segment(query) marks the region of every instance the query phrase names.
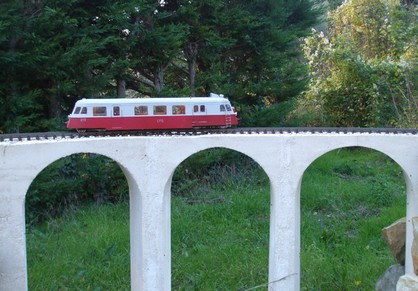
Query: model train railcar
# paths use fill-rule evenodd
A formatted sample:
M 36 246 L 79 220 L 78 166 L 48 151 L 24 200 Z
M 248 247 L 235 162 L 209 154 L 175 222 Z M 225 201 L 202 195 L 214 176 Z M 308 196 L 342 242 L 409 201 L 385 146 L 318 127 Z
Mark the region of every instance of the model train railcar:
M 72 112 L 68 117 L 67 128 L 80 131 L 91 130 L 143 130 L 166 129 L 185 129 L 209 127 L 227 128 L 238 125 L 238 120 L 236 111 L 231 105 L 230 101 L 221 95 L 211 94 L 211 97 L 152 98 L 88 99 L 84 99 L 77 101 Z

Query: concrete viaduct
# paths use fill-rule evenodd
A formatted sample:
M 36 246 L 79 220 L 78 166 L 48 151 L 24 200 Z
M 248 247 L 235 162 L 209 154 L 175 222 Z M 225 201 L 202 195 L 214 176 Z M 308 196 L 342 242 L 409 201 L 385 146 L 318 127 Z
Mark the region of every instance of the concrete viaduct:
M 179 164 L 194 153 L 214 147 L 228 148 L 242 153 L 252 158 L 263 168 L 270 180 L 270 199 L 269 290 L 300 290 L 300 186 L 304 172 L 315 159 L 332 150 L 345 147 L 358 146 L 369 148 L 382 152 L 394 160 L 403 169 L 407 191 L 406 274 L 415 277 L 411 255 L 413 236 L 411 219 L 418 215 L 418 134 L 355 133 L 345 134 L 336 132 L 332 133 L 231 134 L 219 134 L 196 136 L 170 136 L 106 137 L 24 141 L 8 141 L 0 142 L 0 290 L 27 290 L 27 271 L 24 204 L 27 191 L 34 178 L 47 166 L 60 158 L 77 153 L 96 153 L 112 159 L 118 163 L 125 175 L 129 185 L 130 209 L 131 290 L 171 290 L 170 195 L 171 182 L 174 171 Z

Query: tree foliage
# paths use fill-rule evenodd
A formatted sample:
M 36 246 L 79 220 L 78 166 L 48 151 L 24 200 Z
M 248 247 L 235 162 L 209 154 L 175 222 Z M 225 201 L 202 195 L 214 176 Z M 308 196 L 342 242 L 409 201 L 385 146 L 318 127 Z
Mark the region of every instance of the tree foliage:
M 65 116 L 77 99 L 86 97 L 117 96 L 124 97 L 126 88 L 140 96 L 151 96 L 206 95 L 214 91 L 230 96 L 233 101 L 249 105 L 256 105 L 262 97 L 276 103 L 300 93 L 302 75 L 301 64 L 298 60 L 297 39 L 304 36 L 319 14 L 313 0 L 286 1 L 282 0 L 230 1 L 221 0 L 197 1 L 171 1 L 131 0 L 127 1 L 87 0 L 3 0 L 0 5 L 0 66 L 5 69 L 0 72 L 0 131 L 6 132 L 62 129 Z
M 418 123 L 417 71 L 418 67 L 418 24 L 417 20 L 418 10 L 414 4 L 401 4 L 396 1 L 374 0 L 352 0 L 342 5 L 329 14 L 329 30 L 326 34 L 314 31 L 313 35 L 305 39 L 304 50 L 308 61 L 311 78 L 309 90 L 305 92 L 302 104 L 317 114 L 311 122 L 315 124 L 323 124 L 337 126 L 393 126 L 416 127 Z

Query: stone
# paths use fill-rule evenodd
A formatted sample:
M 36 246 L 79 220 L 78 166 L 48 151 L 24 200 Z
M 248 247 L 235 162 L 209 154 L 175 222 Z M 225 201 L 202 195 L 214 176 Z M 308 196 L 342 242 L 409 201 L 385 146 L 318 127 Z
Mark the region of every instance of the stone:
M 405 275 L 400 277 L 396 286 L 396 291 L 417 291 L 418 289 L 418 277 L 414 275 Z
M 405 274 L 405 267 L 400 264 L 396 264 L 389 267 L 385 272 L 378 280 L 375 286 L 375 290 L 378 291 L 391 291 L 395 290 L 399 278 Z
M 411 249 L 411 250 L 412 259 L 414 272 L 417 276 L 418 274 L 418 217 L 414 217 L 412 218 L 413 232 L 413 237 L 414 237 Z
M 406 220 L 407 219 L 403 218 L 396 221 L 389 226 L 382 229 L 382 234 L 386 241 L 392 253 L 396 259 L 399 264 L 405 265 L 405 248 L 406 226 Z

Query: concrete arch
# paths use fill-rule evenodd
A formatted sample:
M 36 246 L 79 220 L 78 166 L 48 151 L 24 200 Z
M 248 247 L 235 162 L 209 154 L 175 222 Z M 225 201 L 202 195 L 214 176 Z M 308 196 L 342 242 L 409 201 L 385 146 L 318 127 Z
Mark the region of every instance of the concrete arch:
M 188 156 L 184 158 L 181 162 L 177 164 L 170 176 L 170 185 L 171 185 L 173 177 L 177 168 L 181 166 L 183 162 L 184 162 L 196 155 L 212 150 L 225 150 L 222 155 L 222 157 L 226 157 L 230 154 L 240 154 L 240 157 L 244 157 L 250 161 L 255 163 L 262 169 L 260 165 L 254 159 L 254 158 L 249 156 L 242 152 L 242 149 L 238 150 L 230 145 L 212 145 L 208 146 L 203 144 L 199 149 L 193 149 L 192 151 L 188 152 Z M 169 188 L 165 194 L 170 197 L 173 197 Z M 243 184 L 251 184 L 251 181 L 247 181 Z M 221 237 L 221 235 L 218 236 L 218 232 L 213 236 L 217 237 Z M 237 167 L 237 173 L 239 173 L 241 169 Z M 170 213 L 170 218 L 174 217 Z M 267 175 L 263 169 L 264 174 Z M 228 201 L 229 198 L 225 199 Z M 171 201 L 170 204 L 171 207 Z M 264 204 L 267 205 L 269 204 Z M 167 210 L 170 211 L 172 210 Z
M 141 208 L 142 201 L 138 183 L 138 178 L 135 174 L 136 170 L 132 165 L 125 163 L 126 159 L 117 154 L 124 149 L 119 145 L 114 148 L 98 147 L 95 142 L 89 142 L 75 143 L 71 141 L 58 144 L 37 142 L 33 143 L 30 152 L 23 147 L 10 147 L 3 150 L 4 156 L 2 164 L 17 175 L 10 177 L 10 173 L 3 174 L 0 184 L 9 178 L 9 182 L 4 187 L 0 186 L 5 193 L 1 193 L 0 200 L 8 201 L 8 206 L 2 214 L 8 217 L 6 223 L 0 223 L 0 246 L 5 250 L 10 250 L 1 255 L 5 261 L 13 262 L 13 267 L 6 268 L 0 267 L 0 272 L 5 279 L 0 279 L 1 290 L 27 290 L 27 275 L 25 229 L 25 217 L 24 208 L 27 191 L 30 185 L 40 172 L 48 166 L 59 159 L 73 154 L 90 153 L 104 156 L 116 162 L 124 173 L 129 185 L 130 203 L 132 211 L 130 227 L 131 239 L 134 243 L 131 247 L 131 284 L 134 290 L 141 272 L 140 266 L 142 257 L 138 253 L 142 246 L 138 238 L 142 225 L 137 218 L 139 215 L 138 208 Z M 1 231 L 4 227 L 5 231 Z
M 82 152 L 72 151 L 69 155 L 65 155 L 61 154 L 56 156 L 51 156 L 47 159 L 43 159 L 38 165 L 38 167 L 32 169 L 29 179 L 26 180 L 26 183 L 22 183 L 22 189 L 25 192 L 18 196 L 23 197 L 23 200 L 16 203 L 22 204 L 22 208 L 24 212 L 25 207 L 25 203 L 27 192 L 30 186 L 39 174 L 50 165 L 57 161 L 61 159 L 72 155 L 89 153 L 90 154 L 96 154 L 107 158 L 114 161 L 114 160 L 109 157 L 92 150 L 88 152 Z M 131 200 L 136 200 L 140 197 L 140 193 L 137 185 L 135 180 L 132 176 L 130 170 L 124 167 L 119 163 L 115 161 L 123 172 L 128 184 L 129 188 L 129 195 Z M 24 259 L 22 257 L 22 262 L 24 261 L 25 265 L 25 269 L 27 269 L 26 262 L 27 262 L 26 255 L 26 242 L 25 240 L 21 247 L 22 248 L 21 253 Z M 130 225 L 130 231 L 134 233 L 139 230 L 138 224 L 134 223 Z M 21 284 L 25 283 L 27 286 L 27 270 L 25 273 L 21 275 Z M 24 227 L 25 223 L 25 213 L 23 213 L 23 221 L 20 222 Z M 136 266 L 140 264 L 131 259 L 131 264 Z M 135 277 L 135 272 L 131 272 L 131 277 Z M 136 252 L 132 252 L 133 255 Z
M 295 236 L 295 232 L 299 226 L 298 210 L 298 200 L 291 194 L 297 192 L 293 180 L 295 176 L 295 170 L 291 165 L 298 165 L 298 163 L 294 163 L 293 158 L 298 156 L 297 153 L 293 156 L 294 152 L 297 148 L 297 141 L 282 139 L 259 138 L 257 139 L 247 136 L 240 136 L 240 138 L 215 140 L 208 144 L 204 138 L 199 138 L 198 143 L 193 143 L 191 151 L 186 150 L 187 146 L 182 147 L 183 160 L 195 153 L 209 148 L 218 147 L 236 151 L 246 155 L 260 165 L 268 177 L 270 182 L 270 229 L 269 260 L 269 288 L 272 290 L 297 290 L 299 287 L 299 259 L 297 254 L 299 253 L 299 237 Z M 266 143 L 270 145 L 267 148 Z
M 307 168 L 315 161 L 328 153 L 335 150 L 353 147 L 359 147 L 372 150 L 379 152 L 393 160 L 400 168 L 402 170 L 406 187 L 407 205 L 406 211 L 407 221 L 407 233 L 412 234 L 412 227 L 411 218 L 418 215 L 417 206 L 418 206 L 417 201 L 418 196 L 416 192 L 417 187 L 414 187 L 414 181 L 412 177 L 416 176 L 418 166 L 418 162 L 411 164 L 410 159 L 418 157 L 416 152 L 409 152 L 410 156 L 401 151 L 399 151 L 397 147 L 393 145 L 389 145 L 385 142 L 381 143 L 372 143 L 368 142 L 360 142 L 350 145 L 336 145 L 332 147 L 323 148 L 323 151 L 316 152 L 315 155 L 311 155 L 304 169 L 302 174 L 298 173 L 299 179 L 297 192 L 298 196 L 297 200 L 300 200 L 302 179 Z M 410 235 L 406 237 L 405 253 L 406 251 L 405 260 L 406 274 L 413 274 L 412 259 L 411 251 L 413 236 Z M 300 234 L 300 226 L 296 232 Z M 300 265 L 300 260 L 297 264 Z M 300 248 L 300 241 L 299 243 L 299 250 Z
M 246 147 L 242 147 L 242 143 L 234 144 L 218 142 L 214 143 L 213 141 L 208 142 L 199 138 L 194 143 L 187 142 L 180 145 L 172 140 L 167 140 L 167 142 L 162 144 L 162 148 L 159 149 L 160 155 L 164 156 L 165 155 L 160 153 L 168 153 L 167 157 L 163 157 L 162 159 L 167 161 L 164 168 L 159 173 L 161 180 L 163 186 L 160 193 L 162 193 L 161 204 L 158 208 L 163 209 L 162 212 L 163 220 L 158 224 L 161 226 L 162 232 L 161 237 L 170 237 L 170 240 L 165 239 L 162 247 L 165 251 L 163 252 L 170 255 L 164 255 L 159 270 L 160 275 L 166 280 L 165 290 L 171 290 L 171 191 L 172 179 L 175 171 L 180 164 L 187 159 L 197 153 L 216 148 L 220 148 L 238 152 L 245 155 L 256 162 L 258 158 L 254 152 L 246 150 Z M 176 156 L 173 156 L 170 150 L 173 147 L 181 147 L 181 151 L 176 152 Z M 147 185 L 142 185 L 142 187 L 147 187 Z M 143 290 L 141 287 L 139 290 Z

